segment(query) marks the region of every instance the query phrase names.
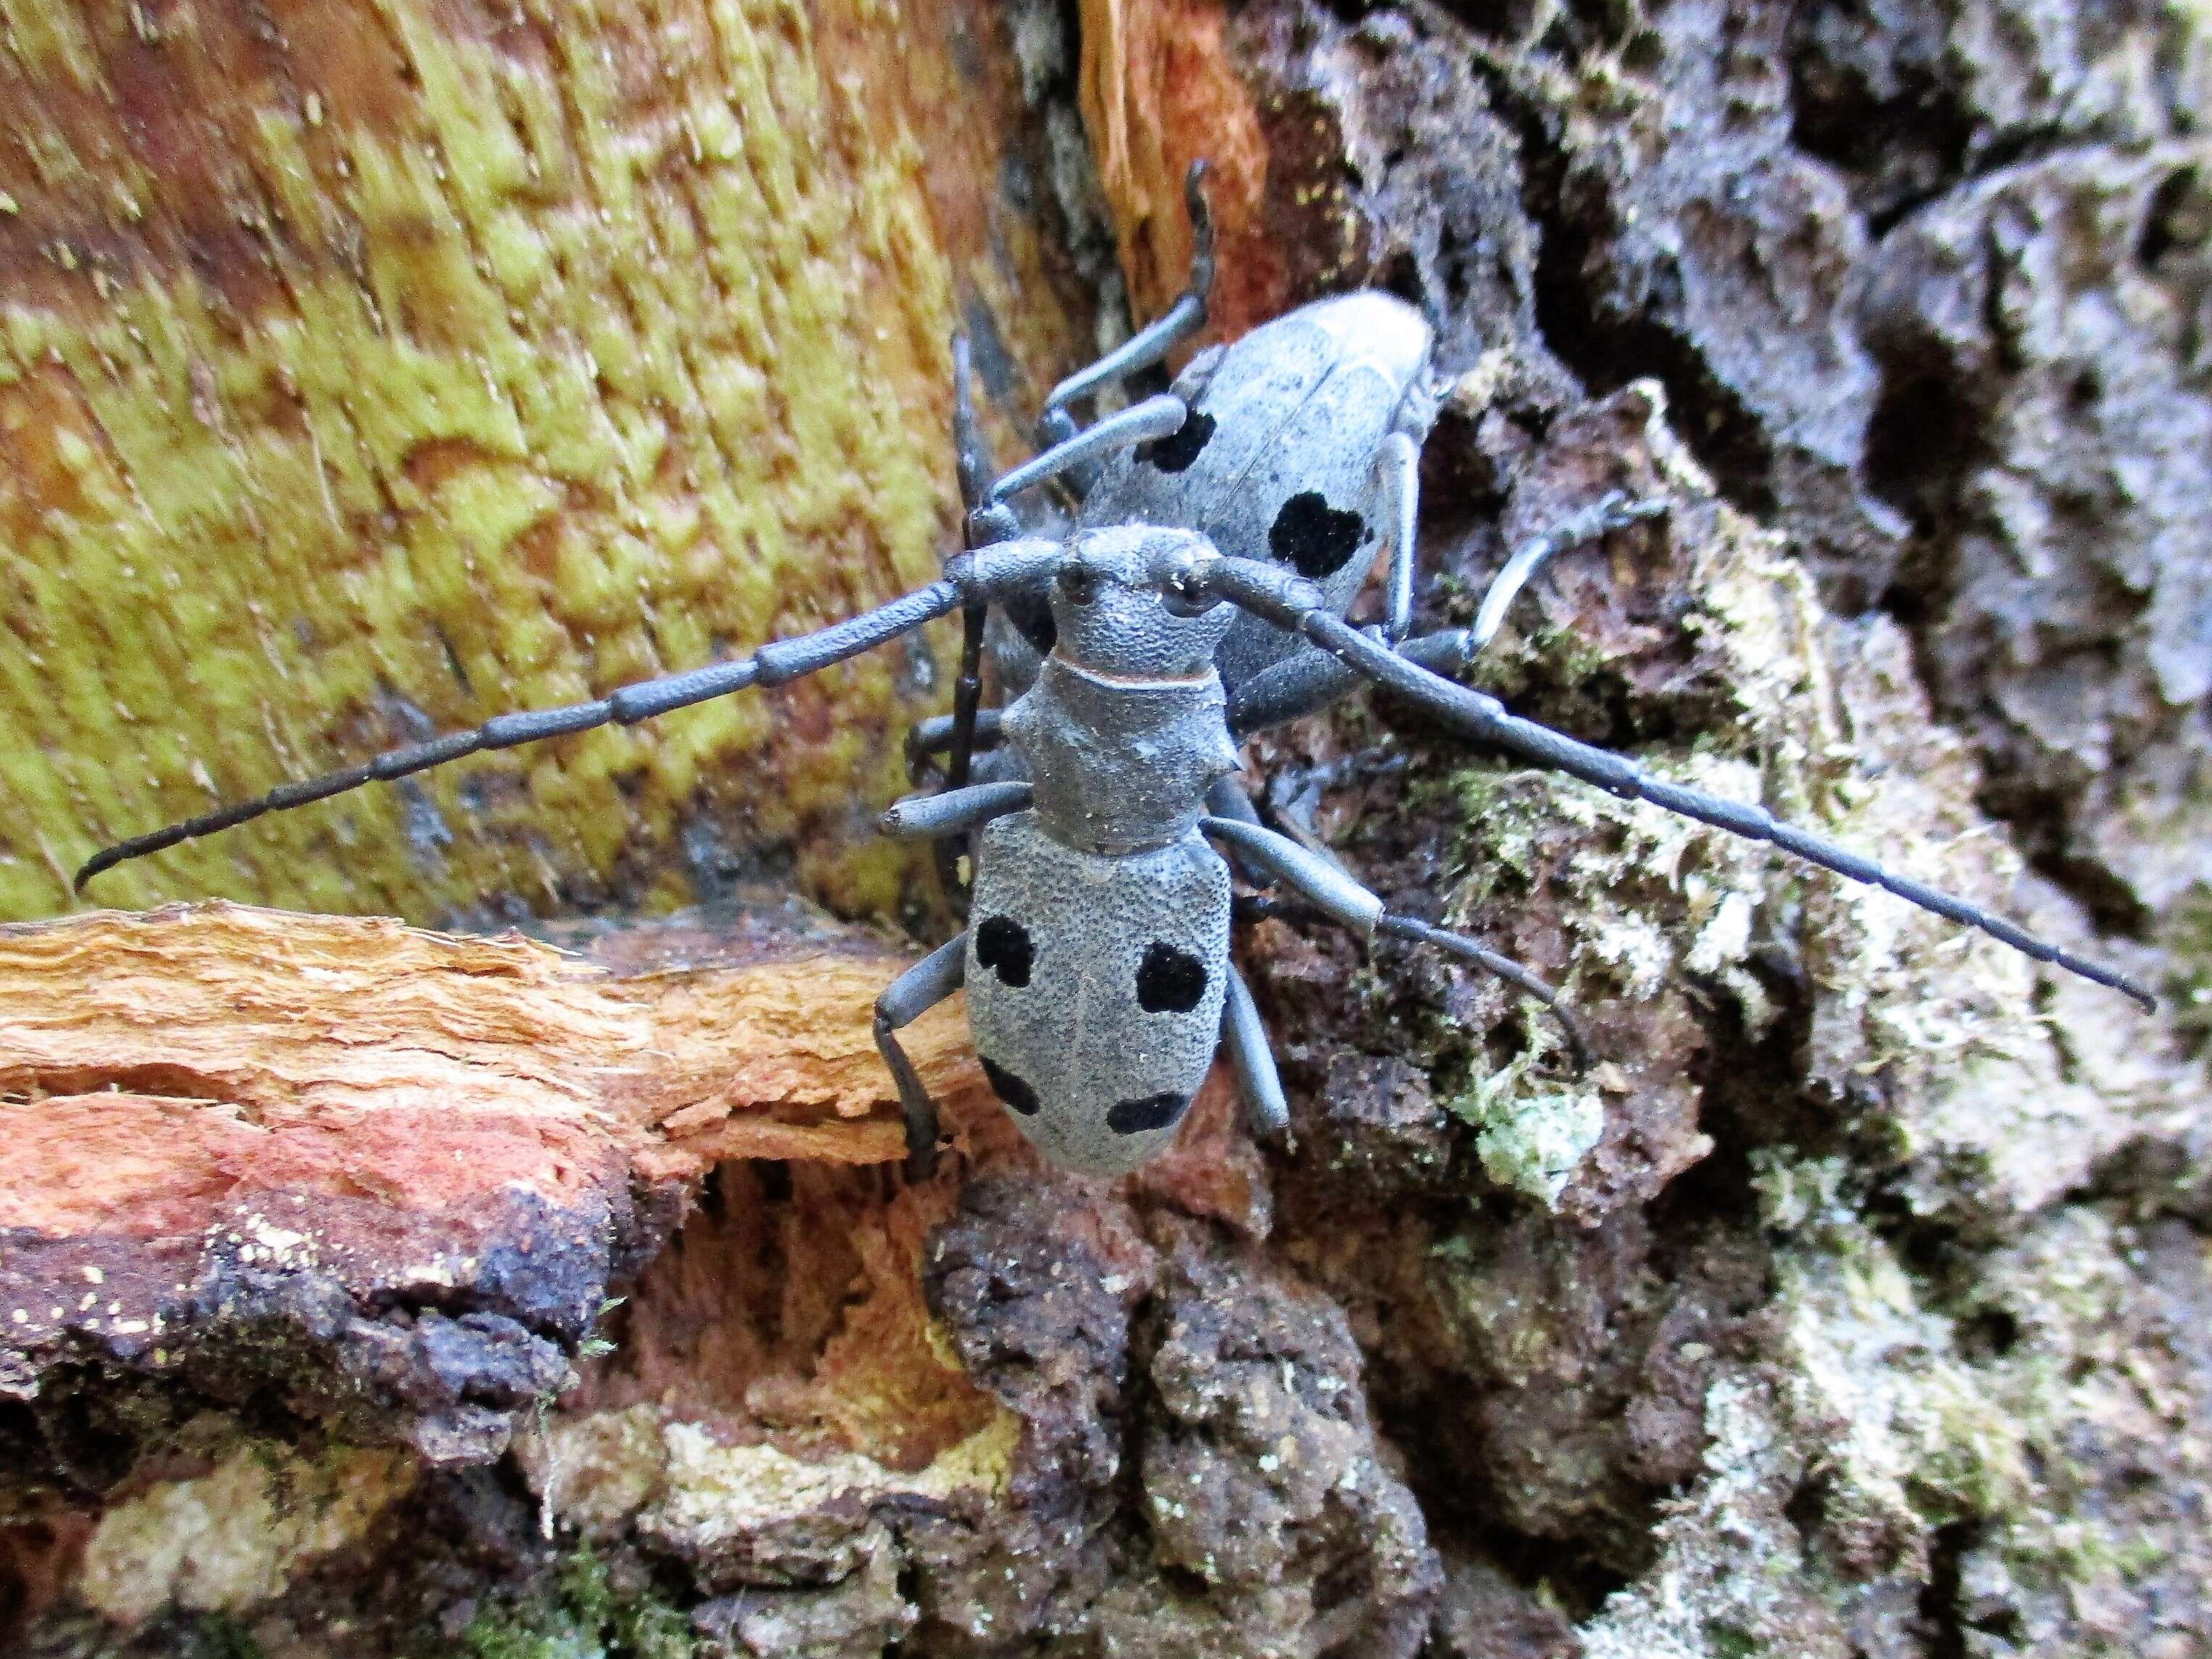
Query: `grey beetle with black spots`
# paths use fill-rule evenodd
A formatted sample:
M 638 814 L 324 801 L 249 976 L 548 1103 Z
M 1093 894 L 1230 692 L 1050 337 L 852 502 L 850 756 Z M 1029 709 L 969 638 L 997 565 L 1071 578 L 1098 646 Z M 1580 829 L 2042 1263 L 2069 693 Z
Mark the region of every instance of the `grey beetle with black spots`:
M 1279 887 L 1366 939 L 1380 933 L 1430 945 L 1498 975 L 1551 1010 L 1580 1064 L 1587 1044 L 1551 986 L 1480 943 L 1387 908 L 1323 850 L 1262 824 L 1237 780 L 1239 736 L 1324 708 L 1364 682 L 1379 684 L 1483 747 L 1784 849 L 2155 1006 L 2149 993 L 2124 976 L 1741 802 L 1685 788 L 1507 710 L 1449 677 L 1486 643 L 1512 599 L 1552 551 L 1661 509 L 1607 496 L 1512 556 L 1484 599 L 1474 627 L 1411 639 L 1417 449 L 1436 411 L 1430 328 L 1413 307 L 1376 292 L 1321 301 L 1194 358 L 1170 390 L 1079 428 L 1066 410 L 1089 393 L 1156 363 L 1204 322 L 1212 246 L 1194 169 L 1190 192 L 1199 244 L 1189 290 L 1162 319 L 1051 394 L 1038 458 L 994 480 L 968 397 L 964 349 L 956 343 L 957 452 L 969 540 L 936 582 L 819 632 L 768 644 L 749 657 L 617 689 L 594 702 L 495 719 L 116 844 L 87 861 L 76 880 L 191 837 L 474 754 L 614 723 L 628 725 L 749 688 L 778 686 L 902 637 L 957 611 L 965 627 L 954 712 L 917 728 L 915 754 L 949 753 L 944 789 L 901 800 L 882 819 L 886 833 L 970 849 L 969 927 L 901 975 L 878 1001 L 874 1029 L 904 1112 L 909 1174 L 927 1175 L 938 1152 L 937 1116 L 896 1032 L 965 985 L 974 1042 L 988 1079 L 1024 1134 L 1055 1164 L 1097 1176 L 1133 1170 L 1170 1141 L 1218 1051 L 1226 1048 L 1256 1132 L 1281 1130 L 1288 1110 L 1258 1011 L 1231 960 L 1233 870 L 1256 888 Z M 1073 523 L 1019 517 L 1014 498 L 1048 481 L 1075 498 Z M 1346 615 L 1386 551 L 1389 572 L 1380 625 L 1355 628 Z M 979 706 L 986 640 L 1007 703 L 997 712 Z M 992 776 L 970 777 L 979 744 Z

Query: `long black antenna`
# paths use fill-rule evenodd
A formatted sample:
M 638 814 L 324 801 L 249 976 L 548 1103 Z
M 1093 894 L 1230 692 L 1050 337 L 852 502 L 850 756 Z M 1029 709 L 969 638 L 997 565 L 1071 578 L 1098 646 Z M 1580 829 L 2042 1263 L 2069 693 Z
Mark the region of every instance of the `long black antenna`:
M 748 658 L 627 685 L 600 700 L 553 708 L 499 715 L 477 727 L 388 751 L 345 769 L 278 787 L 257 799 L 228 805 L 104 848 L 85 862 L 73 879 L 79 894 L 90 879 L 123 862 L 375 782 L 399 779 L 475 753 L 501 750 L 611 724 L 631 725 L 680 708 L 756 686 L 774 687 L 868 651 L 959 608 L 969 595 L 962 581 L 947 578 L 817 632 L 769 643 Z
M 1344 621 L 1319 603 L 1319 591 L 1285 571 L 1257 561 L 1225 557 L 1199 564 L 1186 574 L 1189 596 L 1220 598 L 1309 640 L 1369 680 L 1385 686 L 1468 736 L 1540 766 L 1578 778 L 1622 799 L 1639 799 L 1752 840 L 1762 841 L 1851 880 L 1878 887 L 1954 922 L 1983 931 L 2023 953 L 2123 993 L 2150 1012 L 2158 1007 L 2154 994 L 2124 974 L 2050 944 L 1999 915 L 1885 867 L 1820 836 L 1775 818 L 1762 807 L 1666 782 L 1626 759 L 1508 712 L 1497 699 L 1442 678 Z

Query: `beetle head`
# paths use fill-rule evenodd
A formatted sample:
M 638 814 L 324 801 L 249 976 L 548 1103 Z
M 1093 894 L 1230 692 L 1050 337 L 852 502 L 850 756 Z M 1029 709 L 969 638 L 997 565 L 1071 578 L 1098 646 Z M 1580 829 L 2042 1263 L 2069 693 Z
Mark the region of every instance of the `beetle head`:
M 1091 672 L 1120 678 L 1180 677 L 1206 672 L 1234 614 L 1226 606 L 1210 606 L 1197 615 L 1170 592 L 1176 575 L 1218 556 L 1207 538 L 1189 531 L 1145 526 L 1123 526 L 1079 531 L 1067 540 L 1053 582 L 1050 597 L 1060 657 Z

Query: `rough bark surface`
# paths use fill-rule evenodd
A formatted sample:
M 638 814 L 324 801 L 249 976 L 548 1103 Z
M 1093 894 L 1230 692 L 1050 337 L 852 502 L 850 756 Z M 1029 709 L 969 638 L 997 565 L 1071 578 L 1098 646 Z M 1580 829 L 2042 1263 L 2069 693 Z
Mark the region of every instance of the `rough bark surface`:
M 2212 1121 L 2203 1006 L 2212 969 L 2204 495 L 2212 317 L 2212 52 L 2200 7 L 2007 0 L 1327 7 L 1304 0 L 1100 0 L 1005 14 L 1066 204 L 1094 186 L 1140 316 L 1179 283 L 1182 166 L 1215 160 L 1229 332 L 1327 289 L 1381 283 L 1433 317 L 1453 392 L 1424 459 L 1425 617 L 1460 622 L 1510 544 L 1610 487 L 1668 495 L 1667 517 L 1559 560 L 1477 676 L 1517 708 L 1708 788 L 1746 797 L 2131 967 L 2172 994 L 2156 1019 L 1901 907 L 1692 826 L 1471 753 L 1379 699 L 1255 742 L 1250 768 L 1272 813 L 1318 834 L 1399 907 L 1471 929 L 1571 989 L 1602 1059 L 1578 1079 L 1497 985 L 1419 953 L 1267 921 L 1239 945 L 1285 1064 L 1295 1142 L 1255 1149 L 1217 1085 L 1168 1160 L 1109 1188 L 1046 1172 L 986 1113 L 941 1179 L 919 1189 L 817 1147 L 764 1149 L 731 1126 L 888 1120 L 872 1072 L 807 1097 L 815 1054 L 779 1075 L 696 1086 L 703 1117 L 614 1109 L 562 1170 L 580 1283 L 621 1297 L 592 1334 L 519 1316 L 477 1287 L 432 1297 L 369 1274 L 284 1335 L 314 1387 L 139 1388 L 82 1322 L 19 1364 L 76 1368 L 6 1418 L 29 1474 L 8 1496 L 18 1641 L 34 1653 L 884 1656 L 1421 1656 L 1423 1659 L 1907 1659 L 2212 1655 Z M 711 970 L 622 978 L 660 937 L 615 931 L 593 946 L 610 981 L 542 959 L 546 987 L 614 1018 L 646 989 L 686 1078 L 775 1045 L 709 1023 Z M 438 1458 L 403 1387 L 453 1352 L 455 1406 L 500 1413 L 501 1430 Z M 478 1318 L 507 1317 L 575 1379 L 544 1406 L 521 1404 L 528 1341 L 489 1341 Z M 379 1395 L 337 1391 L 356 1324 L 398 1356 Z M 6 1085 L 27 1118 L 85 1085 Z M 1073 210 L 1077 267 L 1097 277 L 1103 242 Z M 309 1285 L 292 1265 L 256 1264 L 252 1282 Z

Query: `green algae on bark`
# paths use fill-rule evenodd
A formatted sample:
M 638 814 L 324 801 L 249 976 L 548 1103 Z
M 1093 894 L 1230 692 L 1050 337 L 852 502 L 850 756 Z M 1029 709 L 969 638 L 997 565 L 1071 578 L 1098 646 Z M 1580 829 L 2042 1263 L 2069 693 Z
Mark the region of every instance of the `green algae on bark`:
M 0 99 L 14 118 L 0 157 L 0 917 L 66 908 L 69 871 L 97 845 L 501 711 L 573 702 L 832 620 L 931 579 L 953 538 L 947 340 L 957 322 L 990 324 L 989 390 L 1017 412 L 1082 349 L 1082 309 L 1057 288 L 1039 208 L 1007 199 L 999 175 L 1029 141 L 1011 56 L 978 48 L 999 21 L 962 1 L 658 7 L 632 15 L 574 6 L 149 4 L 103 10 L 8 0 Z M 421 920 L 681 898 L 720 862 L 767 854 L 849 911 L 892 912 L 911 860 L 864 835 L 871 809 L 899 787 L 901 728 L 950 684 L 921 652 L 867 659 L 789 691 L 705 704 L 637 731 L 600 730 L 276 818 L 104 877 L 94 896 L 116 904 L 210 894 Z M 933 133 L 934 111 L 957 98 L 978 118 Z

